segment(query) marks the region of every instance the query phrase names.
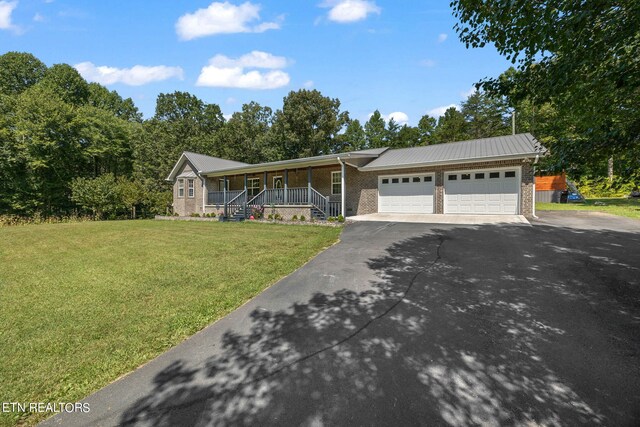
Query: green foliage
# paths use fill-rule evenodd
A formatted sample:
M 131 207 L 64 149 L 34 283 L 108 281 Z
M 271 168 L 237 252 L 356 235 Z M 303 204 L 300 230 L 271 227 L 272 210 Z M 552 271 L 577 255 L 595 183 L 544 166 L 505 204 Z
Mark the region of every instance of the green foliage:
M 328 222 L 334 222 L 336 221 L 336 217 L 330 216 L 327 219 Z
M 338 223 L 339 222 L 341 223 L 345 222 L 345 219 L 343 215 L 338 215 L 336 219 Z
M 341 147 L 340 151 L 344 152 L 349 151 L 355 151 L 365 149 L 367 146 L 366 134 L 359 120 L 355 119 L 349 121 L 344 134 L 340 135 Z
M 624 197 L 628 195 L 633 191 L 638 189 L 638 185 L 630 182 L 623 178 L 618 177 L 610 180 L 606 177 L 591 178 L 586 176 L 579 179 L 576 184 L 581 194 L 586 198 Z
M 433 143 L 443 143 L 468 139 L 468 125 L 463 114 L 454 107 L 450 107 L 445 111 L 444 115 L 438 119 L 438 123 L 433 136 Z
M 303 222 L 307 221 L 306 220 L 306 217 L 303 215 L 300 216 L 300 221 Z
M 242 112 L 235 112 L 219 133 L 220 149 L 224 158 L 250 163 L 258 163 L 279 160 L 280 154 L 271 134 L 271 126 L 273 119 L 273 113 L 270 107 L 263 107 L 254 101 L 242 106 Z
M 122 200 L 116 180 L 112 174 L 104 174 L 93 179 L 81 178 L 75 178 L 71 185 L 72 194 L 71 199 L 83 207 L 92 211 L 97 219 L 101 219 L 106 215 L 115 214 L 118 209 L 122 207 Z
M 8 52 L 0 56 L 0 94 L 12 96 L 18 95 L 28 88 L 32 86 L 42 79 L 47 69 L 46 65 L 30 53 L 14 52 Z
M 198 213 L 192 213 L 191 212 L 190 217 L 200 217 L 200 214 Z
M 75 106 L 83 105 L 87 103 L 89 99 L 89 86 L 76 69 L 67 64 L 56 64 L 46 70 L 43 77 L 38 84 L 55 94 L 59 98 L 66 103 Z
M 340 146 L 338 135 L 349 119 L 348 112 L 340 112 L 340 102 L 337 98 L 333 99 L 322 95 L 319 91 L 302 89 L 297 91 L 291 91 L 283 100 L 283 109 L 276 111 L 274 125 L 274 136 L 281 144 L 282 158 L 288 159 L 334 153 Z
M 375 110 L 369 119 L 365 124 L 364 128 L 367 144 L 367 148 L 381 148 L 387 146 L 387 142 L 386 138 L 387 134 L 385 121 L 378 110 Z
M 297 215 L 293 215 L 291 219 L 293 221 L 298 221 L 298 217 Z
M 423 115 L 419 121 L 417 129 L 418 129 L 418 145 L 424 146 L 429 144 L 434 143 L 434 134 L 437 124 L 437 119 L 432 117 L 428 115 Z

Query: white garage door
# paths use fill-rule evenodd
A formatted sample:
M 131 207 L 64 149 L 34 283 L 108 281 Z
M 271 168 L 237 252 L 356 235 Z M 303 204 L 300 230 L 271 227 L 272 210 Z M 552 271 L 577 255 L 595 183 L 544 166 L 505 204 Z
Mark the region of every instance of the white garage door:
M 434 213 L 433 197 L 434 193 L 434 176 L 427 174 L 414 175 L 388 176 L 379 176 L 379 184 L 378 211 L 382 213 Z
M 477 214 L 518 214 L 519 184 L 519 170 L 515 169 L 493 170 L 489 169 L 475 171 L 445 172 L 444 176 L 445 198 L 444 213 Z

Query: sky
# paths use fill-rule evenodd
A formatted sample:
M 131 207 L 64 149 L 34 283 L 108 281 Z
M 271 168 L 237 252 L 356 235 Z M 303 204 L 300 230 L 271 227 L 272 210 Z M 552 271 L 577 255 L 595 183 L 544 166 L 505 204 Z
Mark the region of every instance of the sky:
M 86 80 L 100 83 L 126 98 L 131 97 L 146 119 L 153 116 L 157 94 L 186 91 L 209 103 L 217 103 L 227 117 L 252 100 L 278 110 L 289 91 L 317 88 L 323 95 L 341 100 L 341 110 L 364 123 L 376 108 L 384 117 L 415 126 L 425 113 L 438 117 L 447 107 L 460 104 L 473 90 L 473 84 L 483 78 L 497 76 L 511 65 L 490 46 L 481 49 L 466 49 L 453 28 L 456 23 L 447 0 L 332 0 L 298 1 L 277 0 L 212 2 L 207 0 L 173 1 L 0 0 L 0 52 L 17 51 L 32 53 L 47 65 L 66 63 L 75 67 Z

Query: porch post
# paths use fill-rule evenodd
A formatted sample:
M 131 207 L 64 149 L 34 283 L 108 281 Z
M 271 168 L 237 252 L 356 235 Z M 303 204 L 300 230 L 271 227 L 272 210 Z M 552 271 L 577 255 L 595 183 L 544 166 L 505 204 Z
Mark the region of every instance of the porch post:
M 344 218 L 346 218 L 346 164 L 343 162 L 341 162 L 341 213 Z
M 310 204 L 311 204 L 312 194 L 312 183 L 311 185 L 312 179 L 312 169 L 310 165 L 307 169 L 308 192 L 308 198 L 307 203 Z
M 224 206 L 223 211 L 223 215 L 226 219 L 227 215 L 227 175 L 223 176 L 223 204 Z
M 266 170 L 263 174 L 263 181 L 264 187 L 263 187 L 266 192 L 267 188 L 267 174 Z
M 203 191 L 202 200 L 202 210 L 203 214 L 207 212 L 205 207 L 208 201 L 208 193 L 206 183 L 206 177 L 202 176 L 204 177 L 201 177 L 202 181 L 202 193 Z
M 244 177 L 244 191 L 247 191 L 248 180 L 247 175 L 245 172 Z
M 287 203 L 288 205 L 288 169 L 285 169 L 284 172 L 284 197 L 283 197 L 285 206 Z

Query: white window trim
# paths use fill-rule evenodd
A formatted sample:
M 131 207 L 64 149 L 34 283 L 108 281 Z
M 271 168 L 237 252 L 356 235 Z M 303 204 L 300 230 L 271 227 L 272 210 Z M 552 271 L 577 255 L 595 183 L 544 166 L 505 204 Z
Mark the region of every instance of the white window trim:
M 187 192 L 188 198 L 195 198 L 195 179 L 187 179 Z
M 338 195 L 342 194 L 342 182 L 341 171 L 332 171 L 331 174 L 331 195 Z M 334 192 L 334 185 L 339 185 L 340 191 L 338 192 Z M 339 177 L 336 183 L 334 180 L 334 176 L 336 176 L 336 175 Z
M 280 179 L 282 183 L 282 187 L 278 187 L 281 189 L 285 188 L 284 187 L 284 181 L 283 176 L 279 175 L 277 176 L 273 176 L 272 179 L 272 189 L 276 189 L 277 188 L 275 184 L 277 179 Z
M 180 198 L 184 198 L 185 191 L 184 180 L 183 178 L 179 178 L 178 180 L 177 187 L 177 197 Z

